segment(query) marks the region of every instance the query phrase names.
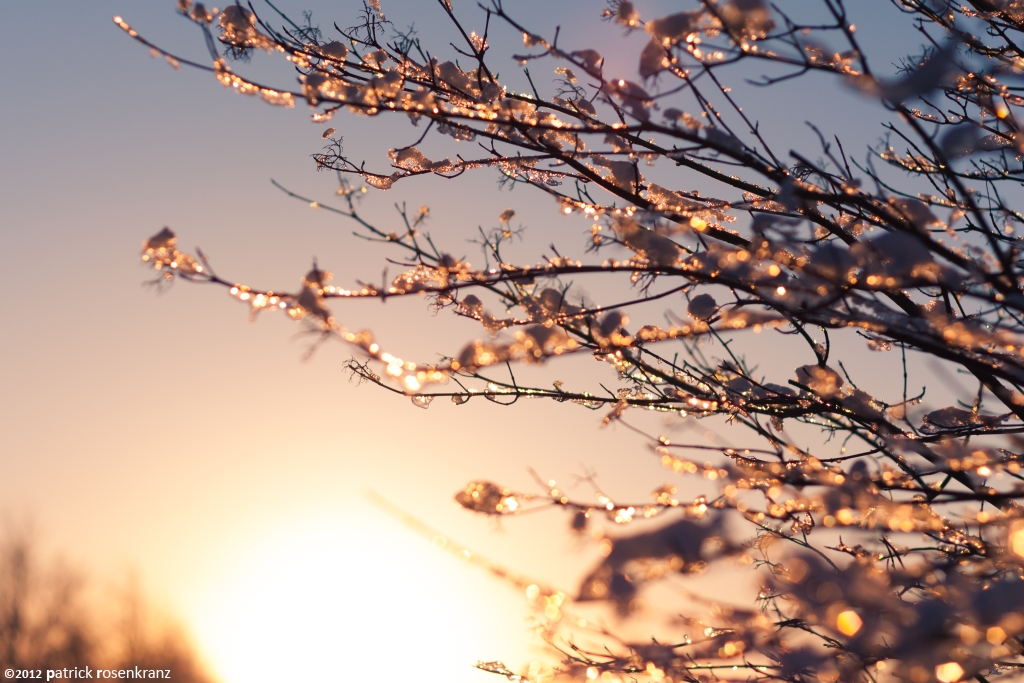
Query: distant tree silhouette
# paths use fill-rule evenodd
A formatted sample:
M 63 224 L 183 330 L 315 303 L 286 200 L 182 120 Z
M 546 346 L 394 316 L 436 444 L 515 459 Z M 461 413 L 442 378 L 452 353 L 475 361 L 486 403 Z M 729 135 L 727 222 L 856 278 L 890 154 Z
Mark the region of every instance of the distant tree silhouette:
M 1020 435 L 1024 430 L 1024 297 L 1019 229 L 1024 133 L 1021 129 L 1024 5 L 1020 0 L 892 0 L 908 16 L 907 57 L 896 73 L 884 74 L 867 54 L 841 0 L 772 5 L 764 0 L 688 0 L 684 12 L 648 17 L 642 2 L 612 1 L 599 17 L 647 37 L 634 73 L 614 71 L 591 45 L 567 45 L 557 28 L 503 0 L 486 0 L 476 9 L 438 0 L 461 42 L 449 52 L 397 27 L 372 0 L 355 26 L 328 35 L 313 24 L 235 4 L 218 13 L 184 0 L 178 9 L 204 32 L 213 65 L 187 61 L 150 44 L 118 16 L 117 25 L 172 63 L 209 71 L 226 87 L 276 105 L 309 104 L 320 123 L 345 110 L 357 115 L 407 118 L 435 141 L 451 138 L 461 152 L 430 159 L 415 145 L 390 149 L 389 169 L 349 157 L 332 127 L 316 164 L 339 174 L 339 208 L 313 203 L 357 223 L 362 237 L 390 244 L 402 255 L 405 271 L 389 281 L 344 288 L 315 264 L 294 293 L 250 287 L 219 276 L 202 253 L 183 253 L 169 228 L 145 242 L 142 259 L 162 277 L 223 286 L 255 313 L 275 309 L 356 350 L 350 371 L 425 408 L 439 397 L 511 404 L 522 398 L 544 398 L 604 411 L 604 422 L 629 424 L 640 410 L 710 420 L 744 448 L 642 433 L 668 471 L 702 478 L 706 495 L 681 501 L 673 484 L 656 488 L 647 502 L 571 498 L 552 482 L 540 482 L 540 493 L 516 492 L 486 481 L 472 482 L 455 497 L 468 510 L 503 517 L 545 504 L 565 508 L 578 531 L 599 515 L 616 524 L 667 522 L 604 542 L 605 559 L 587 575 L 574 596 L 532 585 L 526 588 L 563 658 L 558 677 L 609 682 L 644 676 L 657 681 L 752 680 L 814 681 L 902 679 L 918 683 L 1015 678 L 1024 664 L 1024 519 Z M 520 232 L 510 208 L 481 236 L 484 265 L 474 266 L 443 249 L 425 231 L 430 209 L 401 213 L 394 227 L 371 224 L 356 208 L 367 187 L 385 190 L 428 173 L 451 179 L 477 169 L 497 169 L 503 186 L 524 185 L 551 196 L 562 214 L 590 219 L 578 256 L 542 249 L 535 263 L 511 263 L 505 247 Z M 783 150 L 728 84 L 752 78 L 762 98 L 813 74 L 804 95 L 819 100 L 822 78 L 852 89 L 889 117 L 884 142 L 864 152 L 846 147 L 824 119 L 805 129 L 804 150 Z M 348 299 L 426 296 L 435 307 L 481 322 L 486 334 L 433 364 L 392 356 L 370 333 L 346 329 L 330 305 Z M 575 601 L 606 601 L 628 614 L 644 583 L 727 565 L 756 569 L 762 588 L 756 603 L 735 605 L 731 594 L 665 607 L 682 617 L 636 642 L 566 617 Z M 513 363 L 538 363 L 586 353 L 610 367 L 607 378 L 591 387 L 527 386 L 515 380 Z M 232 64 L 259 50 L 281 55 L 298 69 L 298 85 L 269 87 L 240 75 Z M 924 409 L 924 377 L 910 376 L 915 356 L 964 379 L 948 408 Z M 850 349 L 852 342 L 899 356 L 895 395 L 877 398 L 866 390 L 877 370 Z M 490 44 L 497 25 L 523 36 L 518 63 L 533 68 L 500 83 Z M 608 281 L 619 293 L 600 303 L 576 293 L 568 282 Z M 515 672 L 494 661 L 479 666 L 512 679 L 551 677 L 552 671 Z M 742 336 L 760 333 L 762 342 L 745 355 L 738 351 Z M 541 63 L 554 67 L 555 87 L 536 76 Z M 806 356 L 793 370 L 778 367 L 779 357 Z M 800 102 L 793 102 L 794 121 L 804 120 Z
M 25 527 L 10 524 L 0 531 L 0 670 L 11 668 L 24 671 L 70 669 L 90 667 L 94 669 L 171 669 L 172 680 L 187 683 L 209 683 L 212 679 L 205 671 L 188 639 L 175 627 L 156 624 L 137 588 L 124 594 L 117 613 L 109 613 L 98 605 L 89 582 L 82 574 L 61 561 L 42 559 L 36 537 Z
M 2 663 L 16 669 L 49 669 L 84 666 L 90 663 L 96 642 L 82 603 L 83 579 L 66 566 L 56 563 L 42 567 L 28 533 L 23 530 L 15 534 L 6 534 L 0 547 L 0 650 L 3 654 Z

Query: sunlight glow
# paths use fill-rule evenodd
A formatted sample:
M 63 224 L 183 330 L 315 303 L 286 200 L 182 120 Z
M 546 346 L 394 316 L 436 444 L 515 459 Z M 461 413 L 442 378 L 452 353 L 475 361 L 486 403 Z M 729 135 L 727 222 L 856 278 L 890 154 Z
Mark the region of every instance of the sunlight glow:
M 288 680 L 337 681 L 385 676 L 390 680 L 409 677 L 421 681 L 475 680 L 486 675 L 470 667 L 487 652 L 488 631 L 513 633 L 518 624 L 502 625 L 490 617 L 485 590 L 471 568 L 433 548 L 431 544 L 371 510 L 364 517 L 314 521 L 266 535 L 221 570 L 221 576 L 208 589 L 192 620 L 200 645 L 225 683 L 257 683 Z

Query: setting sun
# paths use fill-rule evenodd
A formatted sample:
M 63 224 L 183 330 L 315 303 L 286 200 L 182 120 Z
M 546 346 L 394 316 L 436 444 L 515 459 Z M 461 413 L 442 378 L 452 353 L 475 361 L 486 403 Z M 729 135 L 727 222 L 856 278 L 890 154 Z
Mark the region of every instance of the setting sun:
M 287 680 L 337 680 L 400 675 L 426 682 L 487 677 L 470 666 L 483 656 L 513 654 L 513 643 L 522 640 L 523 623 L 503 623 L 492 603 L 507 601 L 499 586 L 371 508 L 357 518 L 311 519 L 260 537 L 220 568 L 189 617 L 214 670 L 228 683 L 256 683 Z

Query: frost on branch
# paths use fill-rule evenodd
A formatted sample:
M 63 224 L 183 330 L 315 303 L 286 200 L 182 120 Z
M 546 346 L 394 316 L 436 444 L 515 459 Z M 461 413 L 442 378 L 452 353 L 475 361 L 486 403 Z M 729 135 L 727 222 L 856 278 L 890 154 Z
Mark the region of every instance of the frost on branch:
M 209 37 L 210 64 L 191 63 L 150 44 L 119 16 L 116 25 L 170 63 L 204 69 L 228 89 L 286 107 L 305 101 L 318 125 L 338 115 L 389 117 L 410 125 L 410 138 L 383 141 L 372 159 L 352 159 L 332 127 L 315 164 L 339 177 L 335 202 L 321 202 L 280 187 L 287 195 L 356 225 L 359 236 L 390 250 L 385 276 L 375 267 L 333 278 L 318 266 L 278 291 L 222 279 L 201 252 L 183 253 L 169 228 L 145 242 L 141 259 L 167 283 L 177 278 L 222 287 L 251 313 L 280 309 L 323 341 L 340 341 L 354 356 L 346 366 L 353 376 L 402 395 L 415 407 L 539 399 L 595 410 L 594 425 L 630 428 L 671 479 L 640 500 L 621 500 L 584 475 L 592 495 L 536 477 L 538 491 L 517 491 L 481 478 L 454 496 L 462 508 L 497 520 L 551 507 L 582 544 L 594 544 L 601 559 L 580 569 L 578 590 L 557 590 L 488 564 L 487 569 L 524 593 L 558 662 L 557 668 L 482 662 L 477 667 L 515 681 L 812 681 L 1013 681 L 1024 667 L 1024 437 L 1024 277 L 1021 240 L 1024 143 L 1019 75 L 1024 69 L 1024 13 L 1019 2 L 903 0 L 894 10 L 919 23 L 905 34 L 907 57 L 894 68 L 872 55 L 840 2 L 782 6 L 758 0 L 690 0 L 662 17 L 647 2 L 615 0 L 593 15 L 623 35 L 615 49 L 573 41 L 496 0 L 477 8 L 441 2 L 436 9 L 460 39 L 453 44 L 397 29 L 372 2 L 352 29 L 323 30 L 235 4 L 220 12 L 182 0 L 178 10 Z M 373 223 L 356 203 L 431 173 L 453 188 L 437 201 L 462 201 L 461 175 L 484 172 L 546 200 L 565 225 L 522 226 L 515 208 L 477 219 L 471 258 L 462 238 L 431 236 L 429 207 Z M 386 341 L 347 327 L 345 300 L 411 297 L 478 325 L 478 331 L 427 363 L 396 356 L 417 332 Z M 879 144 L 852 138 L 829 84 L 863 98 L 886 121 Z M 797 126 L 810 97 L 830 115 L 782 135 L 759 119 L 757 107 L 782 82 Z M 297 77 L 267 86 L 247 77 L 240 62 L 257 48 L 289 62 Z M 521 364 L 560 368 L 563 355 L 588 359 L 590 370 L 565 380 L 524 383 Z M 737 590 L 713 596 L 689 591 L 696 574 L 711 573 Z M 598 625 L 584 613 L 595 604 L 609 605 L 623 620 Z M 498 24 L 516 45 L 499 46 Z

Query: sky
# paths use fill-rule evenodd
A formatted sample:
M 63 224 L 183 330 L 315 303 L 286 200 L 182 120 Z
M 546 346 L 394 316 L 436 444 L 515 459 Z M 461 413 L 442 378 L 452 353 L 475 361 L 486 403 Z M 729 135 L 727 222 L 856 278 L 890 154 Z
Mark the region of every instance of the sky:
M 186 249 L 202 246 L 221 275 L 256 286 L 293 289 L 314 258 L 342 284 L 378 279 L 388 252 L 352 237 L 352 226 L 283 195 L 270 185 L 271 177 L 300 194 L 330 199 L 337 181 L 316 171 L 310 156 L 321 148 L 324 125 L 311 125 L 307 109 L 279 110 L 226 91 L 208 74 L 175 71 L 117 30 L 110 18 L 119 14 L 148 39 L 183 56 L 206 59 L 200 33 L 174 13 L 174 3 L 136 0 L 42 1 L 5 5 L 0 53 L 4 106 L 0 113 L 0 287 L 0 513 L 11 519 L 30 519 L 51 548 L 106 582 L 132 575 L 190 631 L 216 674 L 226 683 L 254 683 L 301 671 L 335 681 L 353 674 L 380 674 L 382 662 L 407 661 L 429 680 L 484 681 L 488 676 L 469 667 L 478 659 L 524 663 L 540 653 L 527 633 L 527 609 L 520 595 L 446 553 L 369 502 L 367 491 L 376 492 L 432 527 L 506 566 L 571 589 L 595 561 L 597 549 L 570 536 L 564 516 L 551 512 L 494 524 L 458 509 L 451 496 L 471 479 L 488 479 L 519 490 L 535 490 L 528 468 L 565 483 L 592 469 L 612 496 L 641 498 L 669 477 L 637 437 L 625 429 L 599 429 L 600 415 L 578 407 L 531 402 L 507 410 L 483 401 L 416 409 L 407 399 L 352 383 L 342 369 L 349 352 L 330 344 L 304 360 L 308 343 L 283 316 L 248 324 L 246 309 L 218 289 L 182 283 L 158 293 L 138 259 L 141 242 L 168 224 Z M 586 224 L 560 219 L 552 201 L 523 191 L 499 192 L 493 175 L 485 173 L 454 182 L 428 177 L 365 198 L 362 210 L 382 226 L 395 221 L 394 202 L 431 206 L 431 231 L 455 251 L 472 254 L 467 236 L 512 206 L 533 240 L 521 247 L 532 261 L 551 243 L 579 253 Z M 821 119 L 861 145 L 876 140 L 884 113 L 845 91 L 786 86 L 769 95 L 739 83 L 736 89 L 792 147 L 809 144 L 808 130 L 793 121 Z M 370 328 L 400 355 L 430 360 L 479 335 L 472 323 L 430 313 L 421 301 L 354 302 L 337 312 L 350 329 Z M 506 2 L 538 27 L 562 24 L 566 44 L 601 45 L 611 66 L 629 69 L 644 39 L 597 20 L 597 2 Z M 339 115 L 332 123 L 345 138 L 347 151 L 385 169 L 387 148 L 410 144 L 420 133 L 406 123 Z M 888 66 L 902 54 L 889 2 L 870 0 L 857 4 L 859 30 Z M 389 17 L 443 48 L 449 33 L 430 2 L 383 2 Z M 308 8 L 325 28 L 354 19 L 354 3 L 287 1 L 280 6 L 297 15 Z M 582 359 L 544 370 L 543 377 L 590 380 L 593 362 Z M 293 77 L 282 64 L 258 57 L 248 69 L 287 85 Z M 674 2 L 636 3 L 647 16 L 667 12 Z M 457 11 L 477 22 L 471 3 L 455 1 Z M 868 383 L 888 381 L 882 362 Z M 518 50 L 518 36 L 498 33 L 501 37 Z M 509 82 L 522 77 L 508 59 Z

